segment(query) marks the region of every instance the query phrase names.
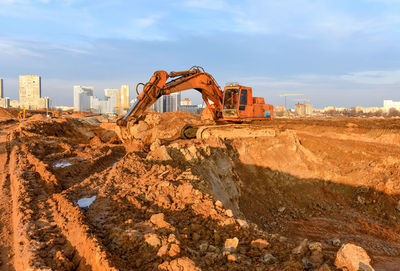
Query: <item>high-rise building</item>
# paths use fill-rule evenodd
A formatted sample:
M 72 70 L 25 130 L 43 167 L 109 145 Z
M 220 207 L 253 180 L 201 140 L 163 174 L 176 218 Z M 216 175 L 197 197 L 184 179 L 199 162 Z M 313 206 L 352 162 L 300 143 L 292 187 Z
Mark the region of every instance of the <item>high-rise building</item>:
M 4 98 L 0 98 L 0 107 L 6 108 L 10 107 L 10 98 L 8 97 Z
M 121 99 L 120 97 L 121 103 L 121 112 L 125 113 L 129 108 L 129 98 L 130 90 L 129 85 L 121 85 L 120 92 Z
M 19 75 L 19 106 L 23 108 L 30 109 L 37 109 L 44 108 L 48 106 L 49 100 L 48 98 L 41 98 L 41 80 L 40 76 L 36 75 Z
M 91 102 L 90 100 L 93 95 L 93 92 L 94 88 L 89 86 L 75 86 L 73 87 L 74 91 L 74 111 L 90 111 L 91 109 Z
M 108 100 L 112 109 L 111 113 L 112 112 L 114 112 L 118 114 L 121 114 L 122 110 L 121 105 L 121 97 L 120 90 L 118 89 L 105 89 L 104 91 L 106 99 Z
M 385 112 L 389 112 L 390 109 L 393 108 L 397 110 L 400 110 L 400 101 L 386 100 L 384 100 L 384 110 Z
M 165 95 L 165 111 L 163 112 L 169 112 L 178 111 L 179 109 L 181 98 L 181 94 L 180 92 L 176 92 L 168 95 Z
M 312 115 L 312 104 L 303 104 L 297 103 L 299 104 L 295 104 L 295 113 L 300 116 L 311 115 Z

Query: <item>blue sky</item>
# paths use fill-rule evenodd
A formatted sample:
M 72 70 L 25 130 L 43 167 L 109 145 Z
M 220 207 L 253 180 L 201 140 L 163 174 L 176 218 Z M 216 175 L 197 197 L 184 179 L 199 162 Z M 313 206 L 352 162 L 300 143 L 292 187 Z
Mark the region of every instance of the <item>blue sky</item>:
M 117 88 L 122 84 L 129 83 L 132 89 L 139 82 L 146 82 L 155 70 L 183 70 L 194 65 L 201 65 L 222 85 L 233 81 L 253 87 L 255 95 L 265 97 L 267 101 L 275 105 L 283 103 L 280 93 L 301 93 L 318 107 L 330 105 L 339 106 L 381 106 L 383 99 L 400 100 L 400 0 L 290 0 L 282 1 L 232 0 L 164 0 L 140 1 L 100 0 L 94 1 L 71 0 L 0 0 L 0 77 L 4 79 L 5 95 L 14 99 L 18 97 L 18 74 L 37 74 L 42 76 L 42 96 L 50 96 L 54 104 L 72 105 L 72 85 L 93 85 L 97 95 L 102 97 L 104 88 Z M 201 101 L 200 95 L 192 91 L 182 94 L 197 102 Z

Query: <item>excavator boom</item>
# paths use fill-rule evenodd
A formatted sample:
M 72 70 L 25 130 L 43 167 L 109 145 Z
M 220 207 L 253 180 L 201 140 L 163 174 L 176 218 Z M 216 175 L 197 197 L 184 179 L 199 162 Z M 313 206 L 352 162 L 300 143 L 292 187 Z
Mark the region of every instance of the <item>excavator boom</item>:
M 176 72 L 170 72 L 169 74 L 165 71 L 156 71 L 151 78 L 148 83 L 144 84 L 143 90 L 138 96 L 137 100 L 124 117 L 116 122 L 120 126 L 126 126 L 128 122 L 132 123 L 136 123 L 142 114 L 163 95 L 166 95 L 190 89 L 195 89 L 201 93 L 203 99 L 210 110 L 215 120 L 216 120 L 222 117 L 223 92 L 212 76 L 199 67 L 194 67 L 188 70 Z M 172 80 L 168 82 L 166 81 L 171 78 Z M 214 104 L 211 106 L 210 101 Z

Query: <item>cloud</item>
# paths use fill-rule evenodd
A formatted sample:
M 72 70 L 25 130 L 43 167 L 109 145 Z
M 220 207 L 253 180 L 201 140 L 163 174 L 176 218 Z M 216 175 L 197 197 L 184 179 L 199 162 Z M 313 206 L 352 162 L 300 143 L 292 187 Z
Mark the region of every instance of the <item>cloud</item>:
M 135 19 L 134 18 L 133 23 L 138 26 L 142 28 L 146 28 L 151 26 L 158 22 L 159 20 L 163 18 L 163 16 L 159 14 L 155 14 L 153 15 L 149 15 L 151 16 Z
M 344 80 L 351 82 L 363 84 L 380 85 L 398 85 L 400 89 L 400 70 L 393 70 L 389 71 L 385 70 L 387 71 L 367 71 L 350 73 L 345 75 L 340 76 Z
M 19 58 L 26 57 L 43 58 L 47 56 L 48 51 L 58 51 L 58 53 L 77 54 L 91 54 L 90 50 L 89 45 L 74 46 L 70 44 L 65 44 L 45 41 L 45 40 L 34 39 L 18 38 L 8 38 L 4 37 L 0 39 L 0 56 L 3 55 L 11 56 Z

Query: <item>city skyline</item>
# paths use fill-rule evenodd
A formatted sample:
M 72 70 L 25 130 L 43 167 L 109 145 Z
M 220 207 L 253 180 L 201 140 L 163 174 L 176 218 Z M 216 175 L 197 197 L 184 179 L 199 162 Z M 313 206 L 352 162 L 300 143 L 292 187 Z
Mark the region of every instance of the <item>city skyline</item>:
M 234 81 L 253 88 L 255 95 L 265 98 L 267 102 L 277 105 L 283 103 L 278 94 L 285 92 L 301 92 L 318 107 L 329 106 L 379 106 L 384 99 L 400 100 L 400 19 L 400 2 L 383 0 L 328 1 L 290 0 L 284 2 L 247 0 L 243 1 L 209 0 L 157 1 L 150 4 L 138 1 L 108 1 L 102 0 L 94 2 L 81 0 L 67 1 L 22 1 L 9 0 L 0 2 L 0 23 L 9 27 L 1 29 L 0 49 L 0 77 L 4 78 L 5 95 L 15 99 L 18 88 L 18 74 L 39 73 L 43 79 L 43 96 L 52 96 L 54 101 L 72 105 L 72 98 L 66 94 L 72 85 L 93 85 L 97 90 L 119 86 L 121 81 L 133 86 L 140 82 L 147 82 L 154 71 L 162 69 L 167 71 L 184 70 L 193 65 L 203 66 L 207 72 L 213 75 L 222 88 L 226 82 Z M 189 97 L 198 104 L 201 100 L 201 96 L 191 91 Z M 114 21 L 106 20 L 113 15 Z

